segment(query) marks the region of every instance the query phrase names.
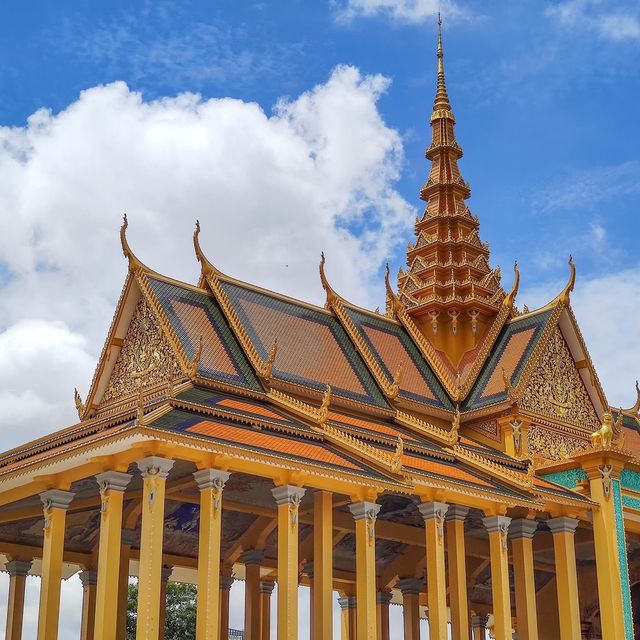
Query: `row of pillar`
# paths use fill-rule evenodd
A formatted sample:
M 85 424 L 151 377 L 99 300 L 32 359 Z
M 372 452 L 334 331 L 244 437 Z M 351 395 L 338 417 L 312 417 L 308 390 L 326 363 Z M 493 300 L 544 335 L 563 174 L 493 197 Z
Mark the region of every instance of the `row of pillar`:
M 467 609 L 464 540 L 464 522 L 468 509 L 430 500 L 417 506 L 424 520 L 430 638 L 440 640 L 447 639 L 447 583 L 445 573 L 445 522 L 447 527 L 452 640 L 469 639 L 469 613 Z M 93 633 L 94 640 L 117 640 L 127 602 L 113 595 L 123 592 L 122 583 L 127 577 L 128 559 L 123 557 L 122 523 L 124 494 L 132 476 L 116 470 L 96 475 L 101 495 L 97 575 L 86 574 L 84 584 L 96 596 L 86 598 L 86 606 L 94 610 Z M 163 588 L 163 545 L 165 481 L 175 461 L 151 455 L 137 463 L 143 479 L 142 512 L 136 639 L 147 640 L 161 637 Z M 198 561 L 196 639 L 207 640 L 217 637 L 227 624 L 221 624 L 221 613 L 225 613 L 224 590 L 221 598 L 220 555 L 222 493 L 230 473 L 207 467 L 192 474 L 201 494 Z M 375 526 L 380 505 L 371 501 L 354 501 L 349 507 L 355 521 L 356 549 L 356 596 L 346 600 L 345 610 L 356 614 L 346 616 L 350 640 L 385 640 L 384 597 L 377 592 L 375 566 Z M 277 507 L 278 529 L 277 579 L 278 583 L 278 640 L 296 640 L 298 627 L 298 509 L 306 490 L 300 486 L 282 485 L 271 490 Z M 66 512 L 74 497 L 72 492 L 56 489 L 41 493 L 45 517 L 41 589 L 37 640 L 57 640 Z M 327 640 L 332 637 L 332 493 L 319 491 L 314 494 L 313 640 Z M 573 533 L 578 522 L 566 517 L 547 521 L 554 537 L 562 640 L 579 638 L 579 618 Z M 514 547 L 516 610 L 520 640 L 537 640 L 532 543 L 535 522 L 520 519 L 512 524 L 511 537 Z M 512 625 L 506 536 L 512 520 L 502 514 L 483 518 L 489 537 L 495 638 L 499 640 L 510 640 Z M 268 629 L 269 600 L 273 586 L 260 581 L 260 552 L 246 551 L 242 559 L 246 566 L 247 596 L 245 631 L 248 640 L 263 640 Z M 20 591 L 24 600 L 24 566 L 14 561 L 9 609 L 7 638 L 18 638 L 21 627 Z M 422 586 L 414 580 L 399 583 L 405 599 L 405 639 L 419 639 L 418 603 Z

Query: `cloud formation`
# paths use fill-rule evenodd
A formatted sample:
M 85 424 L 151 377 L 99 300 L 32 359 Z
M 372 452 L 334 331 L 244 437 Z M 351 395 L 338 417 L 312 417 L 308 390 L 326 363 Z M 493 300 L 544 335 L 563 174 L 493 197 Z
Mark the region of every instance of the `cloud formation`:
M 377 305 L 383 294 L 379 269 L 398 243 L 406 241 L 415 212 L 394 187 L 403 161 L 401 137 L 383 121 L 375 104 L 390 82 L 380 75 L 362 76 L 355 67 L 337 67 L 326 82 L 292 100 L 281 99 L 270 116 L 257 105 L 229 98 L 206 100 L 190 93 L 148 102 L 121 82 L 89 89 L 61 113 L 38 110 L 23 128 L 0 128 L 0 293 L 3 302 L 0 311 L 0 423 L 4 449 L 74 422 L 73 386 L 85 394 L 127 269 L 119 247 L 118 232 L 122 211 L 130 215 L 130 243 L 141 259 L 158 271 L 193 282 L 199 272 L 190 241 L 196 217 L 202 221 L 202 244 L 215 265 L 237 277 L 317 303 L 324 301 L 317 271 L 320 250 L 327 254 L 329 274 L 337 289 L 358 303 Z
M 418 24 L 435 19 L 439 11 L 447 19 L 455 19 L 468 17 L 470 13 L 454 0 L 347 0 L 343 2 L 337 0 L 333 3 L 337 7 L 336 18 L 338 22 L 347 23 L 359 17 L 386 17 L 399 22 L 405 23 Z
M 612 8 L 611 4 L 602 0 L 566 0 L 551 6 L 547 9 L 547 15 L 556 19 L 563 26 L 570 29 L 585 29 L 594 33 L 605 39 L 614 41 L 635 40 L 640 40 L 640 20 L 637 3 L 626 2 L 616 3 L 616 7 Z

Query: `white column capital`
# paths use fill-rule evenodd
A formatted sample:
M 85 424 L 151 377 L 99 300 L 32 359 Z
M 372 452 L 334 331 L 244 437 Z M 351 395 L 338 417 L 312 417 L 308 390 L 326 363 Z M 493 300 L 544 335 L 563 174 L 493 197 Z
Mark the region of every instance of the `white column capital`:
M 32 566 L 32 561 L 12 560 L 7 562 L 5 566 L 5 570 L 9 575 L 10 577 L 19 576 L 27 576 Z
M 494 516 L 483 517 L 482 521 L 485 527 L 489 533 L 506 533 L 510 525 L 512 519 L 507 516 L 496 515 Z
M 513 519 L 509 527 L 509 537 L 516 540 L 521 539 L 533 539 L 535 533 L 538 527 L 538 521 L 524 518 Z
M 126 473 L 115 471 L 108 471 L 94 475 L 99 486 L 101 491 L 110 491 L 125 492 L 132 478 L 132 475 Z
M 347 610 L 349 607 L 349 597 L 344 596 L 339 598 L 338 599 L 338 606 L 339 604 L 341 610 Z
M 71 503 L 75 495 L 73 492 L 56 489 L 52 489 L 47 491 L 46 491 L 39 494 L 41 500 L 44 507 L 47 508 L 67 509 Z
M 350 504 L 349 508 L 353 516 L 355 521 L 371 518 L 375 519 L 381 508 L 381 505 L 375 502 L 370 502 L 364 501 Z
M 231 474 L 228 472 L 212 468 L 208 468 L 194 472 L 193 476 L 198 487 L 201 491 L 210 488 L 223 489 Z
M 306 492 L 306 489 L 297 486 L 289 485 L 280 485 L 270 490 L 278 506 L 286 504 L 299 504 Z
M 97 572 L 94 568 L 89 570 L 85 570 L 81 571 L 78 575 L 83 587 L 93 586 L 97 586 Z
M 421 503 L 418 508 L 424 520 L 427 521 L 434 519 L 444 519 L 449 508 L 448 504 L 441 502 L 434 501 L 430 502 Z
M 158 476 L 162 478 L 166 478 L 173 467 L 175 461 L 157 456 L 149 456 L 139 460 L 136 463 L 144 479 L 149 476 Z
M 469 507 L 464 506 L 455 504 L 450 504 L 446 512 L 446 521 L 465 521 L 467 516 L 469 512 Z
M 246 565 L 260 565 L 264 559 L 264 552 L 261 550 L 252 549 L 248 549 L 242 553 L 238 559 L 240 562 Z
M 268 595 L 271 595 L 273 591 L 275 586 L 275 582 L 273 581 L 261 581 L 260 584 L 260 593 Z
M 579 524 L 579 520 L 565 516 L 562 516 L 551 519 L 547 519 L 546 523 L 553 534 L 564 533 L 569 533 L 574 534 Z
M 420 579 L 412 577 L 408 577 L 399 579 L 396 583 L 396 587 L 400 590 L 403 596 L 408 595 L 418 595 L 422 592 L 424 585 Z

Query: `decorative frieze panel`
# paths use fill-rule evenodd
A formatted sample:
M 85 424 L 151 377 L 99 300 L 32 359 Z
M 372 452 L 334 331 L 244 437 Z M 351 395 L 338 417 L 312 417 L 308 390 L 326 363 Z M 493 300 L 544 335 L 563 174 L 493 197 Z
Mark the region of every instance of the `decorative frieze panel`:
M 521 408 L 536 414 L 570 423 L 590 432 L 597 430 L 601 425 L 582 380 L 560 330 L 556 328 L 530 379 L 520 403 Z
M 103 404 L 131 395 L 141 387 L 151 386 L 169 381 L 171 371 L 176 379 L 182 375 L 179 364 L 171 347 L 146 300 L 142 297 L 135 310 L 112 372 L 108 385 L 102 400 Z
M 562 460 L 568 458 L 576 451 L 584 448 L 586 444 L 584 440 L 559 433 L 536 424 L 532 424 L 529 429 L 528 437 L 529 439 L 529 453 L 534 458 L 540 457 L 549 460 Z
M 493 439 L 499 442 L 499 433 L 498 424 L 497 420 L 488 420 L 469 424 L 469 428 Z

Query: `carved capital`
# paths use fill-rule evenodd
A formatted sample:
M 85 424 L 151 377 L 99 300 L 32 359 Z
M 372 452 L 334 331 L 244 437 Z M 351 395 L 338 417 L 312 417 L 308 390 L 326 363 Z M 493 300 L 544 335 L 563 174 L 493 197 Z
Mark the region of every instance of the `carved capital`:
M 164 478 L 168 477 L 169 473 L 173 467 L 175 461 L 157 456 L 149 456 L 136 462 L 143 478 L 151 476 Z
M 566 533 L 574 534 L 580 522 L 576 519 L 565 516 L 562 516 L 551 519 L 547 519 L 546 523 L 553 534 Z
M 538 527 L 538 523 L 537 521 L 524 518 L 516 518 L 518 519 L 513 519 L 509 527 L 509 537 L 514 540 L 521 539 L 533 539 L 535 533 Z

